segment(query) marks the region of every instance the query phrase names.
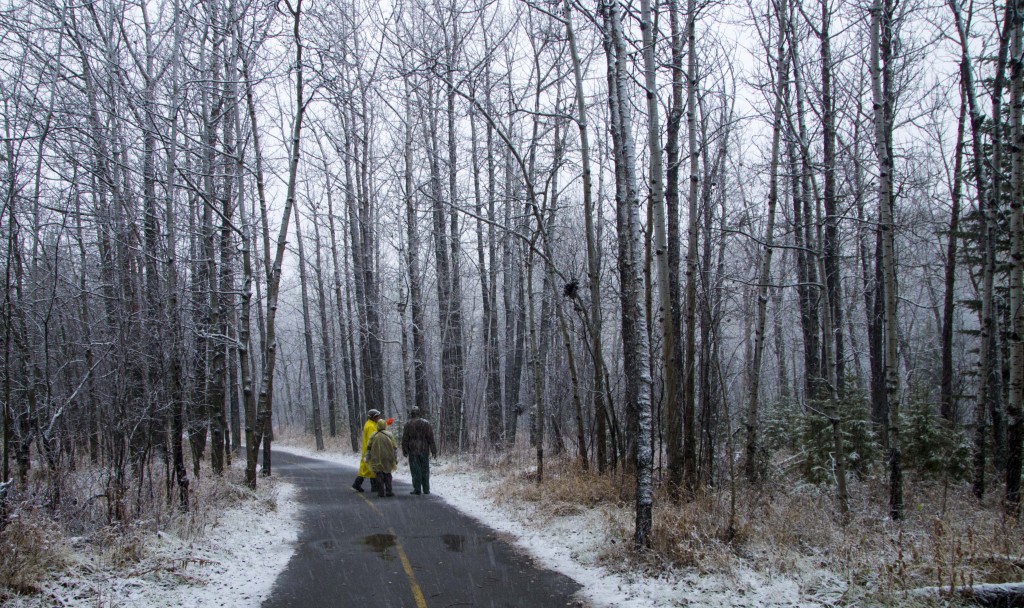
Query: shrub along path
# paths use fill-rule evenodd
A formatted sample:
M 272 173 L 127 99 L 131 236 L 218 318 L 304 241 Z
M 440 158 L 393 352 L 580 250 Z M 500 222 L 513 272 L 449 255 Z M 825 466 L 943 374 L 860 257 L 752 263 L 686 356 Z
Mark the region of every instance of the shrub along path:
M 299 492 L 301 527 L 296 551 L 262 608 L 297 608 L 307 606 L 324 606 L 372 608 L 439 608 L 453 606 L 499 608 L 584 606 L 574 595 L 581 587 L 562 574 L 540 569 L 492 530 L 447 505 L 436 495 L 423 496 L 411 495 L 409 484 L 395 480 L 395 497 L 379 498 L 371 492 L 357 493 L 351 487 L 356 468 L 275 451 L 274 473 L 295 484 Z

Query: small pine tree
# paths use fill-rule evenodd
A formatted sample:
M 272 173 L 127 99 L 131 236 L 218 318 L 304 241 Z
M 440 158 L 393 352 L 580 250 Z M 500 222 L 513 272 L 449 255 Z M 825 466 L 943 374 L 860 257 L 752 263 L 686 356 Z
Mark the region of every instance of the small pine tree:
M 876 428 L 871 418 L 871 411 L 867 393 L 863 390 L 856 388 L 853 381 L 848 379 L 846 384 L 845 397 L 840 401 L 840 406 L 844 443 L 847 453 L 847 466 L 849 471 L 861 477 L 867 474 L 870 468 L 880 462 L 880 456 Z
M 812 483 L 829 483 L 832 479 L 835 460 L 832 450 L 833 446 L 830 421 L 825 414 L 825 403 L 810 402 L 802 407 L 797 404 L 776 402 L 767 408 L 765 438 L 767 448 L 772 452 L 781 450 L 803 455 L 801 462 L 801 471 L 805 479 Z M 871 421 L 868 401 L 864 392 L 852 387 L 851 382 L 844 398 L 839 404 L 840 424 L 848 472 L 862 477 L 878 460 L 877 442 Z
M 961 430 L 936 416 L 934 405 L 923 399 L 912 399 L 905 410 L 902 422 L 905 436 L 903 450 L 905 470 L 912 471 L 922 480 L 938 480 L 943 479 L 960 480 L 966 478 L 970 469 L 970 444 Z

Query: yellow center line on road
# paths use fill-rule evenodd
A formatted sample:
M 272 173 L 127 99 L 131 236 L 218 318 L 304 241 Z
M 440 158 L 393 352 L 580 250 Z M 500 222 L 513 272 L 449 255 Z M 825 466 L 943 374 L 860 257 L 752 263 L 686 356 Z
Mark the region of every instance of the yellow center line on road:
M 421 589 L 416 580 L 411 564 L 405 551 L 402 545 L 398 540 L 398 536 L 393 528 L 389 526 L 388 529 L 395 540 L 395 545 L 404 570 L 408 578 L 417 608 L 427 608 L 426 601 Z M 383 515 L 375 505 L 371 501 L 361 494 L 358 494 L 360 498 L 383 519 Z

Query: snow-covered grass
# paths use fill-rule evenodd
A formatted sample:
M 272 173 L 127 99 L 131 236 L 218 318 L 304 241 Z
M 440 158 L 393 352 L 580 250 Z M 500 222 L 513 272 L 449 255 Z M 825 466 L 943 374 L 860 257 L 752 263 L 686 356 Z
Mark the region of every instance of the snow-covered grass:
M 978 505 L 963 487 L 908 483 L 907 520 L 897 525 L 886 517 L 884 485 L 879 480 L 853 483 L 850 515 L 844 523 L 827 488 L 770 482 L 757 487 L 724 488 L 676 505 L 661 492 L 655 497 L 653 548 L 643 553 L 633 549 L 633 482 L 628 476 L 585 473 L 566 460 L 550 456 L 540 485 L 530 452 L 445 457 L 432 464 L 432 494 L 501 533 L 541 566 L 567 575 L 582 585 L 581 597 L 593 608 L 636 608 L 682 606 L 952 606 L 940 592 L 955 587 L 1020 580 L 1024 538 L 1019 524 L 1001 516 L 996 497 Z M 243 488 L 240 470 L 232 470 L 224 480 L 194 479 L 195 503 L 203 506 L 185 515 L 163 515 L 128 528 L 99 528 L 74 537 L 36 510 L 26 509 L 11 520 L 3 534 L 18 534 L 39 559 L 27 560 L 29 576 L 17 584 L 36 592 L 22 596 L 0 586 L 0 604 L 20 608 L 44 606 L 256 606 L 264 599 L 295 548 L 300 506 L 294 489 L 282 480 L 261 478 L 256 495 Z M 352 466 L 358 461 L 343 440 L 335 439 L 319 453 L 307 439 L 284 436 L 274 449 Z M 13 544 L 0 535 L 0 577 Z M 409 480 L 407 462 L 401 460 L 397 478 Z M 907 591 L 937 585 L 922 594 Z
M 594 607 L 641 608 L 656 606 L 829 606 L 842 594 L 843 586 L 836 577 L 810 562 L 802 565 L 799 575 L 757 569 L 743 560 L 728 557 L 728 550 L 723 543 L 701 538 L 699 551 L 690 550 L 680 566 L 660 552 L 641 554 L 633 550 L 634 513 L 625 480 L 614 475 L 601 478 L 553 463 L 545 472 L 545 482 L 538 486 L 534 472 L 511 476 L 501 465 L 488 474 L 463 466 L 445 466 L 437 484 L 443 496 L 455 506 L 517 539 L 517 545 L 546 567 L 564 573 L 581 584 L 583 597 Z M 666 516 L 672 510 L 661 506 L 656 513 L 655 535 L 663 537 L 667 532 Z
M 67 527 L 58 526 L 26 501 L 18 506 L 0 541 L 0 547 L 9 557 L 18 546 L 24 566 L 26 560 L 36 569 L 32 577 L 14 581 L 23 593 L 0 586 L 0 603 L 11 608 L 63 607 L 203 607 L 246 608 L 259 605 L 292 555 L 298 532 L 298 506 L 293 485 L 261 478 L 255 494 L 242 485 L 242 471 L 236 467 L 219 480 L 210 476 L 192 480 L 194 509 L 186 513 L 141 519 L 130 526 L 95 528 L 80 536 L 68 536 Z M 39 529 L 45 529 L 46 546 L 39 545 Z
M 908 480 L 906 520 L 898 525 L 888 518 L 884 479 L 851 482 L 851 512 L 844 524 L 829 488 L 772 480 L 753 488 L 737 483 L 735 501 L 728 486 L 676 505 L 660 490 L 655 498 L 653 550 L 639 553 L 633 547 L 633 480 L 627 476 L 583 473 L 564 460 L 548 455 L 543 484 L 537 484 L 533 454 L 525 452 L 441 458 L 432 464 L 432 493 L 503 534 L 541 566 L 563 573 L 581 584 L 583 598 L 594 608 L 630 608 L 672 606 L 951 606 L 957 602 L 941 592 L 975 583 L 1020 580 L 1024 535 L 1016 522 L 1004 518 L 994 497 L 979 505 L 966 486 L 943 486 Z M 344 447 L 318 452 L 300 438 L 288 438 L 290 452 L 352 465 L 358 459 Z M 940 593 L 911 593 L 915 589 L 935 585 Z M 402 461 L 396 477 L 408 479 L 407 465 Z
M 518 549 L 532 557 L 540 566 L 562 573 L 581 584 L 583 598 L 594 608 L 639 608 L 681 606 L 829 606 L 839 602 L 846 588 L 841 580 L 812 559 L 802 560 L 785 573 L 771 567 L 761 569 L 731 554 L 726 547 L 708 548 L 700 557 L 713 559 L 697 567 L 678 567 L 653 555 L 640 556 L 631 550 L 632 507 L 624 498 L 629 489 L 618 487 L 615 478 L 574 475 L 570 469 L 549 468 L 551 476 L 539 488 L 528 464 L 496 463 L 473 457 L 444 458 L 431 464 L 431 493 L 513 540 Z M 277 448 L 300 455 L 353 465 L 358 457 L 348 452 L 320 451 L 294 445 Z M 395 477 L 408 480 L 408 467 L 403 460 Z

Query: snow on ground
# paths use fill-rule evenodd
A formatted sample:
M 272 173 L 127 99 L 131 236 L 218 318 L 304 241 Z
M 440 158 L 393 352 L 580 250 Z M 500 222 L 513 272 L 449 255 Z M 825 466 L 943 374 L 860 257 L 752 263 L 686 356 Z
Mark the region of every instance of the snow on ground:
M 741 563 L 733 564 L 729 575 L 701 573 L 690 570 L 648 574 L 642 568 L 614 570 L 599 564 L 601 554 L 614 540 L 615 518 L 623 516 L 595 509 L 554 515 L 539 512 L 534 505 L 524 502 L 500 504 L 488 497 L 490 489 L 500 484 L 500 479 L 488 479 L 485 474 L 454 463 L 442 461 L 431 466 L 431 491 L 457 509 L 509 537 L 520 550 L 529 555 L 541 566 L 562 573 L 582 585 L 582 597 L 594 608 L 641 608 L 683 606 L 706 607 L 810 607 L 834 605 L 842 595 L 844 584 L 834 575 L 809 562 L 801 569 L 799 578 L 762 573 Z M 303 456 L 351 465 L 358 462 L 357 455 L 317 452 L 302 448 L 277 446 L 281 450 Z M 395 478 L 409 481 L 407 462 L 401 461 Z
M 472 473 L 458 474 L 444 473 L 431 486 L 450 504 L 495 529 L 513 536 L 517 546 L 535 558 L 540 565 L 559 572 L 577 581 L 583 588 L 582 594 L 594 607 L 621 608 L 640 608 L 678 606 L 736 607 L 789 606 L 815 606 L 832 605 L 803 592 L 800 588 L 815 579 L 825 585 L 831 576 L 823 572 L 805 571 L 806 582 L 766 576 L 743 566 L 735 566 L 730 576 L 674 571 L 652 575 L 638 568 L 631 573 L 614 571 L 597 563 L 599 556 L 612 541 L 609 515 L 597 510 L 583 510 L 577 514 L 563 514 L 553 517 L 540 513 L 530 504 L 499 506 L 482 496 L 480 477 Z
M 42 606 L 59 606 L 71 608 L 106 608 L 123 607 L 248 608 L 259 605 L 267 597 L 276 578 L 284 569 L 294 551 L 299 529 L 298 516 L 299 507 L 294 486 L 278 481 L 261 493 L 272 493 L 271 499 L 241 500 L 225 511 L 212 517 L 204 532 L 191 542 L 166 531 L 146 534 L 140 541 L 141 560 L 120 568 L 98 553 L 98 547 L 85 545 L 81 539 L 74 539 L 67 551 L 68 566 L 63 574 L 44 584 L 39 595 L 11 598 L 4 606 L 23 608 Z
M 487 496 L 502 481 L 452 461 L 433 464 L 431 492 L 459 510 L 502 533 L 542 567 L 557 571 L 577 581 L 582 587 L 581 596 L 594 608 L 790 606 L 809 607 L 834 605 L 842 594 L 843 583 L 810 563 L 797 578 L 768 574 L 734 563 L 728 575 L 666 570 L 653 574 L 643 567 L 601 565 L 601 554 L 617 540 L 614 530 L 630 526 L 631 514 L 594 509 L 554 515 L 540 512 L 535 505 L 525 502 L 499 504 Z M 69 548 L 69 569 L 33 598 L 17 597 L 4 605 L 13 608 L 48 606 L 115 608 L 125 606 L 154 608 L 219 606 L 225 608 L 257 607 L 269 594 L 272 586 L 294 552 L 299 530 L 298 517 L 301 505 L 294 487 L 278 478 L 267 491 L 275 494 L 273 510 L 266 500 L 244 500 L 218 516 L 210 528 L 190 542 L 163 531 L 146 537 L 141 561 L 118 569 L 80 545 Z M 314 452 L 309 449 L 276 445 L 276 450 L 353 466 L 359 458 L 351 453 Z M 395 478 L 409 481 L 408 465 L 403 460 Z

